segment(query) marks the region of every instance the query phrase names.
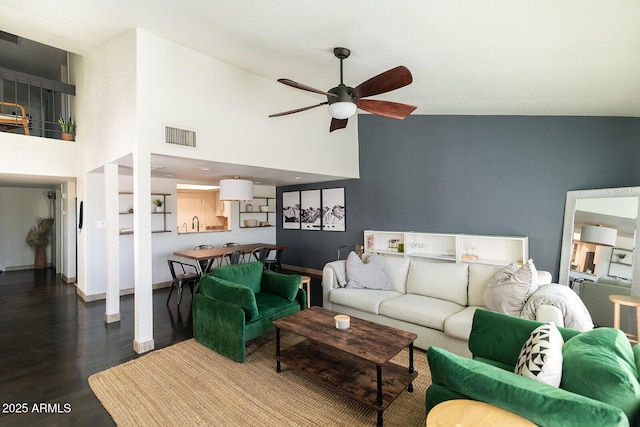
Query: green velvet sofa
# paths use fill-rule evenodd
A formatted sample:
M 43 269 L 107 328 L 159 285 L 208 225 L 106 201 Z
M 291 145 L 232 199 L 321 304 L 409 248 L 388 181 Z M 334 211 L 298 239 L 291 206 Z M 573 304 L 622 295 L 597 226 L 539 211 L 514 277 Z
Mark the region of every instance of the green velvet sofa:
M 564 340 L 563 349 L 562 379 L 559 388 L 513 373 L 522 346 L 528 338 L 530 333 L 542 323 L 485 310 L 476 310 L 468 346 L 473 355 L 473 359 L 465 358 L 433 346 L 426 351 L 433 384 L 427 389 L 426 398 L 427 414 L 437 403 L 453 399 L 468 399 L 486 402 L 519 415 L 541 426 L 620 426 L 639 425 L 640 384 L 638 380 L 638 366 L 640 362 L 640 345 L 632 347 L 627 338 L 620 330 L 609 328 L 598 328 L 584 333 L 558 327 Z
M 237 362 L 245 362 L 246 342 L 274 329 L 272 322 L 295 313 L 306 308 L 306 292 L 300 288 L 301 275 L 287 275 L 263 269 L 263 264 L 259 262 L 246 263 L 216 268 L 210 273 L 203 275 L 199 283 L 199 293 L 195 295 L 193 303 L 193 331 L 195 340 L 213 350 Z

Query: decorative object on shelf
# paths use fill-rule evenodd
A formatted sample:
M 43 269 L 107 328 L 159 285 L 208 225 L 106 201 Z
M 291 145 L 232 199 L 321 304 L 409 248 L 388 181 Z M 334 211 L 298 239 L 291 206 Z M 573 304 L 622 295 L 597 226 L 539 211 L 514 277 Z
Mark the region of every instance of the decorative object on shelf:
M 220 186 L 219 199 L 222 201 L 248 201 L 253 199 L 253 181 L 240 179 L 237 175 L 232 179 L 226 179 L 220 180 Z
M 243 221 L 245 222 L 244 223 L 245 227 L 251 227 L 249 228 L 256 227 L 258 224 L 258 220 L 252 219 L 247 219 Z
M 389 241 L 388 248 L 389 250 L 394 251 L 398 251 L 398 247 L 400 240 L 398 239 L 390 239 Z
M 259 208 L 260 212 L 267 213 L 265 212 L 269 212 L 269 206 L 267 205 L 260 205 Z
M 612 228 L 600 226 L 584 226 L 581 228 L 580 241 L 590 243 L 592 243 L 603 246 L 608 246 L 612 247 L 615 246 L 616 239 L 617 235 L 617 230 Z
M 163 206 L 164 203 L 162 199 L 154 199 L 154 201 L 153 201 L 156 207 L 155 210 L 156 212 L 161 213 L 164 211 Z
M 616 256 L 617 256 L 619 261 L 623 261 L 626 258 L 627 254 L 625 253 L 617 253 Z
M 253 205 L 251 204 L 246 204 L 245 209 L 246 212 L 253 212 Z
M 283 229 L 300 229 L 300 191 L 282 192 L 283 220 Z
M 66 120 L 59 116 L 58 122 L 60 126 L 62 132 L 61 137 L 63 140 L 70 141 L 74 141 L 74 138 L 76 130 L 76 124 L 73 118 L 71 117 L 67 120 Z
M 346 227 L 345 194 L 345 189 L 343 187 L 339 188 L 322 189 L 322 204 L 323 208 L 322 225 L 322 230 L 327 231 L 345 231 Z
M 49 244 L 51 231 L 54 223 L 54 218 L 37 218 L 36 223 L 38 224 L 31 228 L 28 233 L 25 240 L 29 246 L 35 249 L 34 268 L 37 269 L 44 269 L 47 265 L 47 260 L 46 249 Z

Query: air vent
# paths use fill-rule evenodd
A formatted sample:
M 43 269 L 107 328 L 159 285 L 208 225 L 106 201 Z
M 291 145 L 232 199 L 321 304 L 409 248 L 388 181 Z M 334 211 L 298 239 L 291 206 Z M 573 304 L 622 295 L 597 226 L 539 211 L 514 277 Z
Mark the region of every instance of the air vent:
M 9 33 L 2 31 L 0 31 L 0 40 L 2 40 L 15 44 L 19 44 L 20 40 L 19 36 Z
M 165 142 L 168 144 L 190 147 L 196 147 L 196 135 L 195 131 L 183 129 L 167 126 L 165 126 Z

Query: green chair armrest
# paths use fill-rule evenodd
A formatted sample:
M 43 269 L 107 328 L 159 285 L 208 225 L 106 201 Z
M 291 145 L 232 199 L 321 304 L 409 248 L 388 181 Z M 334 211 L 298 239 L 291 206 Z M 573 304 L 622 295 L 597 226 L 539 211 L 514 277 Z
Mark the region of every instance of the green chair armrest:
M 290 301 L 296 300 L 302 278 L 300 275 L 290 275 L 273 272 L 269 270 L 264 270 L 262 274 L 261 291 L 273 294 L 281 297 Z
M 590 425 L 629 426 L 629 419 L 620 408 L 586 397 L 471 359 L 465 358 L 433 346 L 426 350 L 433 383 L 475 400 L 485 402 L 519 415 L 541 426 L 581 426 Z
M 245 313 L 239 306 L 206 297 L 200 294 L 195 294 L 193 304 L 193 333 L 196 341 L 234 361 L 242 363 L 245 359 Z

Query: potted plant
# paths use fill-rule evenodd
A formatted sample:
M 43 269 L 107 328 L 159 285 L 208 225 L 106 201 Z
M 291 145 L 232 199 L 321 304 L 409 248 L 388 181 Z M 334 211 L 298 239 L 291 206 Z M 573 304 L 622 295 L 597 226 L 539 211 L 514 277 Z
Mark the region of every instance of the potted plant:
M 34 268 L 37 269 L 44 269 L 47 265 L 47 260 L 46 249 L 50 241 L 50 233 L 54 223 L 54 218 L 37 218 L 36 223 L 38 224 L 31 228 L 28 233 L 26 239 L 26 243 L 31 247 L 35 249 Z
M 65 121 L 66 120 L 59 116 L 58 122 L 61 128 L 62 134 L 62 139 L 68 141 L 73 141 L 75 135 L 76 129 L 76 125 L 72 117 Z
M 620 262 L 624 262 L 623 261 L 626 257 L 627 254 L 625 253 L 618 253 L 616 254 Z
M 164 203 L 162 199 L 156 199 L 153 201 L 156 206 L 156 212 L 163 212 L 163 203 Z

